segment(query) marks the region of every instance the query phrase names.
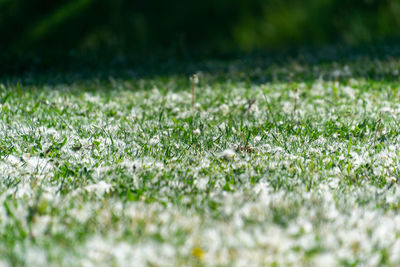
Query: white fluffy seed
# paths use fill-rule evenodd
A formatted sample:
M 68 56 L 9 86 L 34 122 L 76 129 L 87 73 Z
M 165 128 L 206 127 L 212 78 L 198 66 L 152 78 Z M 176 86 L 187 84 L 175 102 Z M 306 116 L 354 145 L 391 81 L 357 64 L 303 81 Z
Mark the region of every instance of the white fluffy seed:
M 227 149 L 222 152 L 222 157 L 227 160 L 232 160 L 235 155 L 235 152 L 231 149 Z

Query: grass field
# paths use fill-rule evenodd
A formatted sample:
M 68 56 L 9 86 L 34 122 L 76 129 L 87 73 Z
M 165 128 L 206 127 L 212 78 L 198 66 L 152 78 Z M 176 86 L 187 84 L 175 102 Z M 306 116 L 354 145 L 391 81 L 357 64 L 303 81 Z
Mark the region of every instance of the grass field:
M 3 79 L 0 88 L 0 266 L 333 266 L 398 266 L 400 262 L 400 193 L 397 180 L 400 174 L 400 84 L 399 80 L 400 62 L 396 57 L 367 57 L 337 61 L 290 60 L 281 65 L 264 63 L 262 58 L 257 60 L 211 61 L 198 66 L 190 65 L 188 69 L 198 73 L 199 81 L 195 86 L 194 108 L 191 101 L 193 81 L 188 74 L 176 73 L 83 79 L 67 74 L 59 76 L 29 76 L 19 81 Z

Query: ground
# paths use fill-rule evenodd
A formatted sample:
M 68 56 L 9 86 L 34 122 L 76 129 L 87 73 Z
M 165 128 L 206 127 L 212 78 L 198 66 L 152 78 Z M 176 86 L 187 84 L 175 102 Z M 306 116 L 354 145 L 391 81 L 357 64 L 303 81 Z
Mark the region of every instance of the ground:
M 82 79 L 66 74 L 60 78 L 33 75 L 20 80 L 5 80 L 0 85 L 0 266 L 321 266 L 398 266 L 400 262 L 400 192 L 398 186 L 400 159 L 399 126 L 400 110 L 399 79 L 400 61 L 393 57 L 360 56 L 346 60 L 288 59 L 285 64 L 263 64 L 263 59 L 242 58 L 234 61 L 211 61 L 198 66 L 189 65 L 199 77 L 196 85 L 189 74 L 175 73 Z M 194 84 L 194 106 L 191 99 Z

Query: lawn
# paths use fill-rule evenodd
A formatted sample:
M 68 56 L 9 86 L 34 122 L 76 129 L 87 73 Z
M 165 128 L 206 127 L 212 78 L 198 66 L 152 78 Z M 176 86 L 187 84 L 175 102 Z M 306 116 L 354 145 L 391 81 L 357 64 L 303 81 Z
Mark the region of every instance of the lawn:
M 400 79 L 400 62 L 396 56 L 365 55 L 334 57 L 307 55 L 278 62 L 254 56 L 229 60 L 194 63 L 144 75 L 130 70 L 123 74 L 82 77 L 69 73 L 54 75 L 30 74 L 18 79 L 3 77 L 0 86 L 0 266 L 326 266 L 398 266 L 400 262 L 400 195 L 398 179 L 400 175 Z M 195 72 L 198 76 L 198 84 L 191 77 Z M 192 107 L 192 90 L 194 86 L 194 103 Z

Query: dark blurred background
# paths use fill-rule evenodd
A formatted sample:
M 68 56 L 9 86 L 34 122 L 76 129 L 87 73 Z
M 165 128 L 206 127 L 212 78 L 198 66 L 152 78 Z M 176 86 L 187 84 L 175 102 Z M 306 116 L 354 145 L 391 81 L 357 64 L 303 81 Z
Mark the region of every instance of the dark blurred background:
M 0 0 L 0 57 L 3 63 L 0 71 L 19 70 L 35 64 L 42 67 L 64 64 L 72 58 L 110 59 L 125 55 L 136 55 L 142 58 L 164 55 L 179 57 L 189 57 L 199 55 L 218 55 L 267 49 L 273 51 L 302 46 L 320 47 L 327 44 L 366 45 L 377 42 L 396 41 L 400 36 L 400 0 L 394 0 L 190 0 L 65 0 Z

